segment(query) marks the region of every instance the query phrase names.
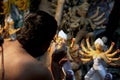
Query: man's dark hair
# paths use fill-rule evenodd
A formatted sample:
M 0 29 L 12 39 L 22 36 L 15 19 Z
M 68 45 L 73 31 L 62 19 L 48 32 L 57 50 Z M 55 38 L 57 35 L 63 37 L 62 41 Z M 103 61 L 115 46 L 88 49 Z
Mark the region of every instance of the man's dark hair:
M 39 6 L 41 2 L 41 0 L 30 0 L 30 12 L 36 12 L 39 8 Z
M 17 35 L 17 39 L 22 45 L 24 49 L 34 57 L 37 57 L 43 54 L 44 54 L 44 53 L 47 49 L 49 46 L 49 45 L 55 34 L 57 29 L 57 23 L 54 17 L 43 11 L 39 11 L 41 10 L 38 11 L 34 13 L 29 13 L 25 18 L 23 26 L 20 31 L 19 31 Z

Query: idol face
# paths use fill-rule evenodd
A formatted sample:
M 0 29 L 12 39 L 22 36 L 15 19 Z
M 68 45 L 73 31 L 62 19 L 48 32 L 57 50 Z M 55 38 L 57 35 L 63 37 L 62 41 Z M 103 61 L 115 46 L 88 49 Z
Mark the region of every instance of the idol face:
M 81 12 L 80 11 L 81 14 L 79 15 L 84 16 L 86 16 L 87 13 L 90 5 L 87 1 L 83 2 L 79 7 L 79 8 Z
M 97 43 L 96 42 L 95 47 L 96 49 L 101 51 L 103 48 L 103 46 L 101 44 Z
M 17 9 L 24 10 L 25 10 L 27 6 L 27 0 L 14 0 L 14 4 L 19 8 Z
M 3 12 L 1 13 L 5 15 L 9 13 L 9 7 L 8 2 L 3 2 L 3 7 L 2 5 Z

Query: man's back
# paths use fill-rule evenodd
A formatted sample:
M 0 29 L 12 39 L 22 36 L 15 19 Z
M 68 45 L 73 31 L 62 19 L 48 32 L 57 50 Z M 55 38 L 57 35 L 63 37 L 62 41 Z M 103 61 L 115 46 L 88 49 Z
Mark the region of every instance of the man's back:
M 3 52 L 4 56 L 4 70 L 5 68 L 4 74 L 5 74 L 4 76 L 5 80 L 52 80 L 51 74 L 50 74 L 49 70 L 34 58 L 25 51 L 19 43 L 18 41 L 5 41 L 3 45 L 3 48 L 4 52 L 3 50 L 4 54 Z M 0 80 L 2 79 L 2 72 L 1 70 L 0 73 Z M 0 59 L 0 64 L 1 66 L 2 65 L 1 60 L 1 57 Z M 0 65 L 0 71 L 1 69 L 2 71 L 2 68 Z M 0 51 L 0 53 L 0 58 L 1 56 L 2 58 L 1 53 Z
M 43 11 L 39 10 L 36 12 L 27 14 L 24 19 L 23 25 L 21 29 L 16 33 L 17 39 L 16 41 L 4 41 L 3 45 L 4 63 L 4 69 L 5 67 L 4 76 L 6 78 L 2 80 L 52 80 L 52 77 L 50 71 L 33 57 L 38 57 L 44 54 L 47 50 L 50 44 L 50 43 L 54 36 L 56 32 L 58 25 L 57 27 L 57 23 L 54 17 Z M 0 80 L 3 78 L 2 75 L 2 55 L 2 51 L 0 51 L 0 74 L 1 78 Z

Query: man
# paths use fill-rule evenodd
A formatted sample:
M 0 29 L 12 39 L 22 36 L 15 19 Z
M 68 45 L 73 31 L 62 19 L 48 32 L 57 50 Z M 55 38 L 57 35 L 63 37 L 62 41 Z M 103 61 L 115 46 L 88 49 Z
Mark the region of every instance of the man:
M 35 13 L 30 13 L 25 17 L 24 24 L 20 31 L 17 34 L 17 40 L 15 41 L 8 41 L 4 40 L 3 46 L 3 50 L 1 47 L 0 56 L 0 80 L 35 80 L 52 80 L 52 77 L 50 72 L 47 67 L 43 66 L 45 65 L 37 61 L 34 57 L 37 57 L 43 55 L 48 48 L 50 43 L 54 36 L 56 32 L 57 27 L 57 23 L 55 19 L 53 17 L 46 13 L 42 11 L 39 11 Z M 3 51 L 3 55 L 2 57 L 2 53 Z M 4 62 L 4 63 L 1 62 L 5 61 Z

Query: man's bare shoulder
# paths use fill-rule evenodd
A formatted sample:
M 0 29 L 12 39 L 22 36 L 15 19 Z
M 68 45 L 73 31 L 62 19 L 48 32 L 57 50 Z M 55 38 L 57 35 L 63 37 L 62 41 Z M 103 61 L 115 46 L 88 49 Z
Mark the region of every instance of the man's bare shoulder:
M 3 45 L 4 49 L 4 60 L 5 74 L 5 78 L 6 76 L 5 80 L 52 80 L 51 74 L 47 67 L 46 67 L 41 63 L 34 58 L 25 51 L 24 49 L 20 48 L 19 44 L 17 45 L 16 41 L 15 43 L 9 42 L 11 43 L 5 43 L 5 45 Z M 1 64 L 1 59 L 0 61 L 0 66 Z

